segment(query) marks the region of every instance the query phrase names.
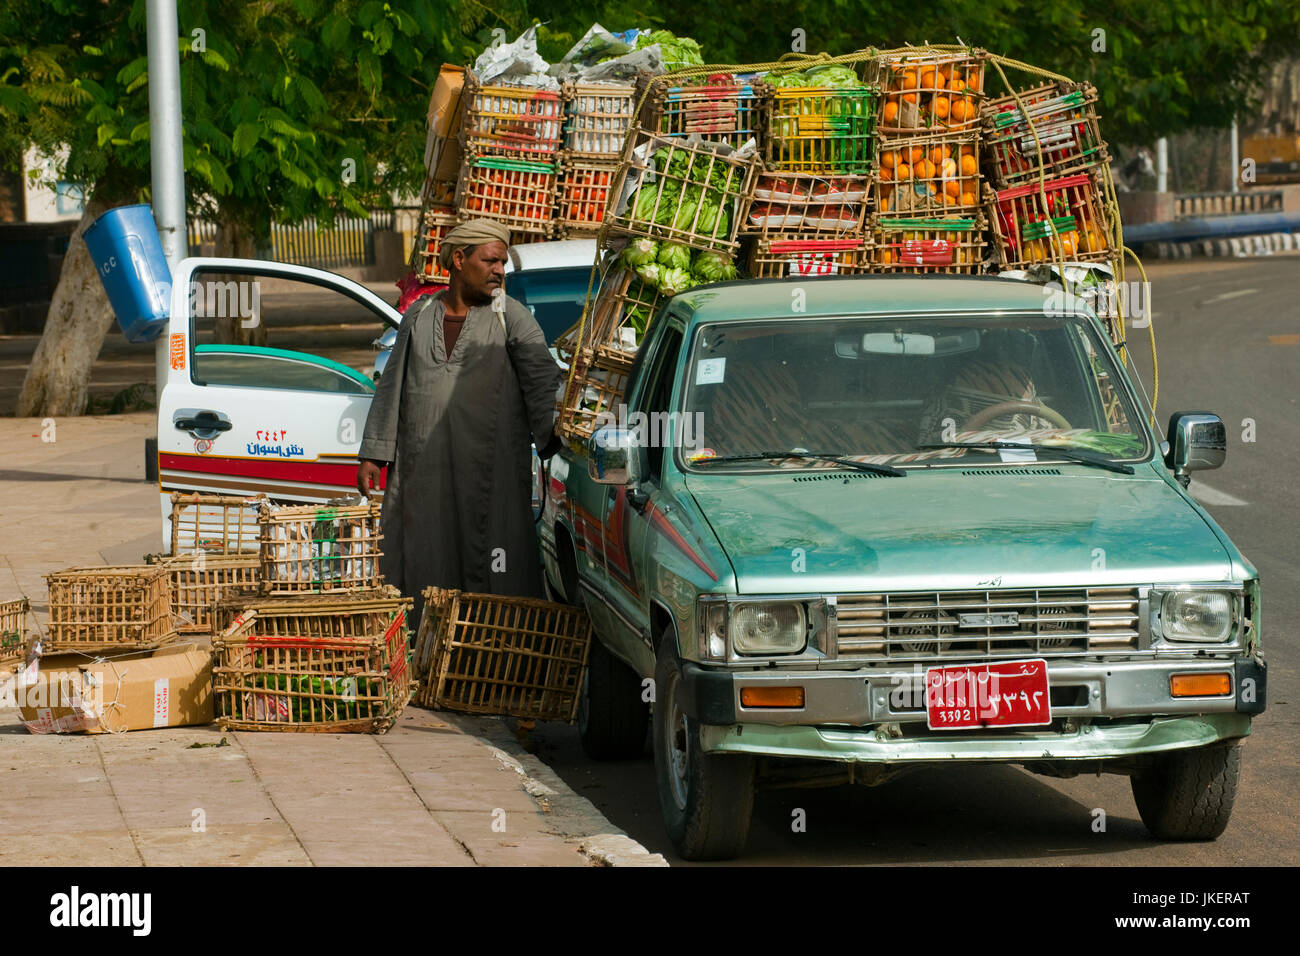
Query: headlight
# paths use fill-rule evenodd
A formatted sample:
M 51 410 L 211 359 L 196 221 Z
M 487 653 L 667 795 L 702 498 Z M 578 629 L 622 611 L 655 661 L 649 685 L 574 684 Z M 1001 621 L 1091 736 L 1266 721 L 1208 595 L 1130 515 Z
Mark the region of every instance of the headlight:
M 807 631 L 803 605 L 793 603 L 746 603 L 736 604 L 732 609 L 729 629 L 733 648 L 740 654 L 789 654 L 801 652 L 805 646 Z
M 1165 594 L 1161 606 L 1161 630 L 1165 640 L 1208 643 L 1223 643 L 1232 636 L 1234 621 L 1234 598 L 1229 594 L 1222 591 L 1173 591 Z

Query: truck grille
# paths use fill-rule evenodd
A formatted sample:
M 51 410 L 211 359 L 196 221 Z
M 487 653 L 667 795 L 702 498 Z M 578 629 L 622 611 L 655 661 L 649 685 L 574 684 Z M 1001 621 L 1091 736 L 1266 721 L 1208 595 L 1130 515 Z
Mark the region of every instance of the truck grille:
M 871 658 L 895 660 L 986 657 L 1051 656 L 1127 652 L 1138 649 L 1140 597 L 1137 588 L 1078 588 L 1068 589 L 921 592 L 840 596 L 837 600 L 837 653 L 840 658 Z

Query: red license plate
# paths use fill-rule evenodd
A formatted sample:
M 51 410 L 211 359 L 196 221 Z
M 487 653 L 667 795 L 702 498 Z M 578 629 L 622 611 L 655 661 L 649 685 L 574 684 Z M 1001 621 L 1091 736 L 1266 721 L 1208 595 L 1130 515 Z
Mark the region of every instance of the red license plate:
M 1046 661 L 1041 659 L 973 665 L 928 668 L 926 672 L 926 698 L 927 720 L 930 729 L 941 730 L 1045 725 L 1051 722 Z

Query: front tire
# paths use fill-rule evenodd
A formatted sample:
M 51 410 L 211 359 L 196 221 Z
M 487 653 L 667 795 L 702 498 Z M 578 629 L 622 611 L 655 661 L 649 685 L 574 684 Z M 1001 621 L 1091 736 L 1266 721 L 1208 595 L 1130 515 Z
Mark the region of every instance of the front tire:
M 638 758 L 643 753 L 649 720 L 649 710 L 642 698 L 642 686 L 637 674 L 608 650 L 597 635 L 592 634 L 587 672 L 579 705 L 578 725 L 583 751 L 594 760 L 613 760 Z
M 1236 741 L 1158 755 L 1150 767 L 1131 779 L 1131 786 L 1141 819 L 1153 836 L 1163 840 L 1213 840 L 1224 832 L 1231 814 L 1237 790 L 1240 764 L 1240 748 Z
M 698 723 L 680 708 L 681 668 L 671 630 L 661 638 L 657 660 L 655 705 L 653 709 L 653 731 L 656 778 L 665 827 L 679 856 L 694 861 L 733 859 L 741 853 L 747 840 L 753 806 L 755 766 L 754 757 L 740 754 L 706 754 L 701 750 Z

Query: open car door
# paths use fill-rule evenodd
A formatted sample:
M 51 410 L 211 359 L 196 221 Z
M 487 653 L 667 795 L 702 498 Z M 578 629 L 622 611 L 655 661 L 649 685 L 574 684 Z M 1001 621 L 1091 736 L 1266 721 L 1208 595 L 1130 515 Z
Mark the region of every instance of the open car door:
M 330 319 L 322 328 L 345 324 L 400 324 L 400 314 L 376 294 L 357 283 L 323 270 L 261 260 L 186 258 L 174 271 L 163 388 L 159 397 L 157 431 L 164 548 L 169 547 L 171 494 L 178 491 L 246 496 L 263 494 L 279 502 L 317 503 L 356 493 L 357 454 L 374 391 L 373 383 L 360 372 L 319 356 L 265 347 L 216 344 L 215 323 L 231 320 L 249 327 L 277 315 L 276 326 Z

